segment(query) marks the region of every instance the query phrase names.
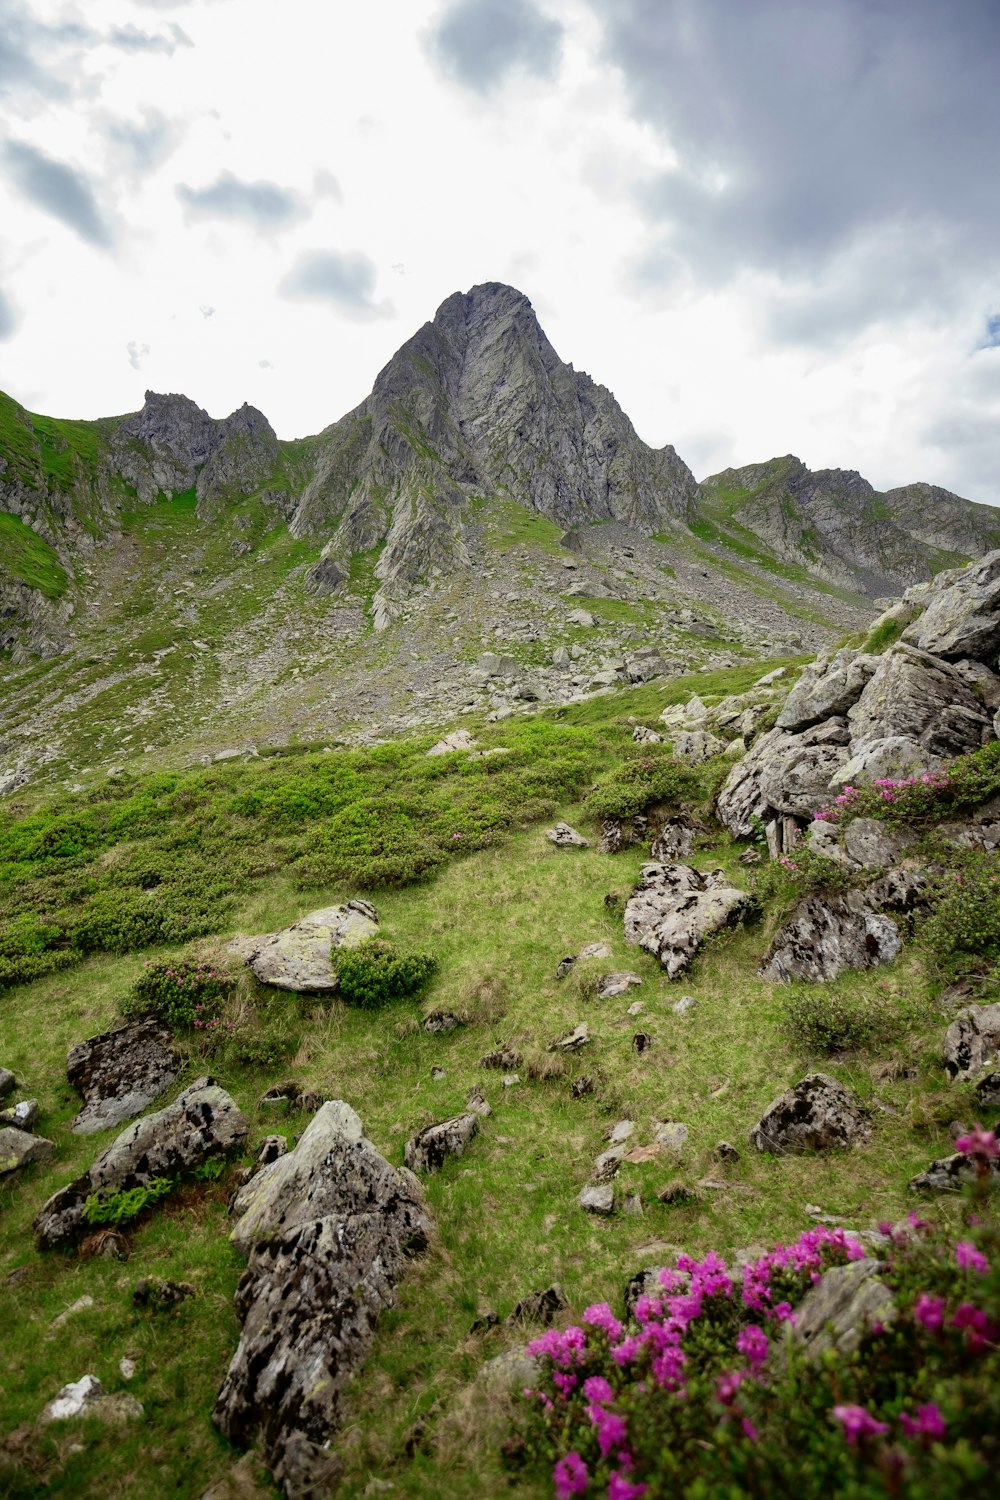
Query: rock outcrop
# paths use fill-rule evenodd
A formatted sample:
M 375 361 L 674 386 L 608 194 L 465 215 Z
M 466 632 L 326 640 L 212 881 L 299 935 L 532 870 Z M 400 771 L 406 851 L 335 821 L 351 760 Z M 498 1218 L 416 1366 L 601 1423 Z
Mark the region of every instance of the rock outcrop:
M 799 904 L 788 921 L 775 936 L 761 963 L 759 973 L 762 978 L 773 981 L 802 980 L 812 982 L 829 981 L 849 970 L 861 970 L 892 961 L 902 949 L 902 940 L 896 922 L 871 908 L 859 892 L 851 891 L 839 897 L 810 897 Z
M 140 1119 L 123 1131 L 96 1159 L 88 1171 L 49 1198 L 33 1222 L 40 1249 L 70 1244 L 87 1231 L 86 1199 L 148 1186 L 157 1178 L 175 1179 L 212 1158 L 220 1157 L 242 1146 L 248 1134 L 248 1122 L 231 1097 L 210 1078 L 202 1078 L 178 1095 L 177 1099 L 164 1109 Z
M 294 1150 L 263 1169 L 235 1196 L 233 1243 L 249 1260 L 236 1294 L 236 1310 L 243 1332 L 214 1408 L 213 1421 L 238 1448 L 261 1440 L 277 1485 L 290 1500 L 330 1493 L 334 1486 L 334 1473 L 326 1446 L 338 1423 L 343 1395 L 368 1351 L 380 1312 L 393 1304 L 395 1289 L 413 1256 L 426 1248 L 432 1228 L 419 1183 L 408 1170 L 392 1168 L 365 1137 L 359 1117 L 342 1101 L 329 1101 L 319 1110 Z
M 971 1006 L 957 1015 L 948 1028 L 945 1039 L 945 1065 L 952 1080 L 965 1082 L 974 1081 L 997 1066 L 1000 1061 L 1000 1003 Z
M 174 1083 L 180 1072 L 181 1060 L 168 1027 L 156 1018 L 143 1018 L 80 1043 L 71 1050 L 66 1064 L 69 1084 L 85 1099 L 85 1106 L 71 1123 L 74 1133 L 87 1134 L 118 1125 L 139 1114 Z
M 813 1073 L 785 1092 L 772 1103 L 749 1134 L 750 1141 L 759 1151 L 779 1154 L 843 1148 L 865 1139 L 872 1133 L 868 1117 L 848 1090 L 837 1079 L 822 1073 Z
M 56 1147 L 53 1142 L 13 1126 L 3 1126 L 0 1130 L 0 1180 L 23 1168 L 47 1159 L 55 1153 Z
M 670 979 L 679 978 L 707 937 L 740 920 L 747 906 L 747 895 L 730 885 L 722 870 L 704 874 L 683 864 L 666 865 L 652 862 L 643 866 L 638 884 L 625 906 L 624 925 L 626 941 L 640 945 L 659 959 Z
M 339 988 L 339 979 L 331 963 L 331 947 L 353 947 L 378 933 L 378 913 L 371 903 L 361 900 L 352 900 L 343 905 L 315 910 L 288 927 L 263 939 L 247 961 L 255 976 L 263 983 L 288 991 L 317 994 L 332 994 Z
M 428 1126 L 407 1141 L 404 1151 L 404 1160 L 407 1168 L 415 1172 L 426 1172 L 440 1170 L 449 1156 L 461 1156 L 477 1132 L 479 1121 L 475 1112 L 462 1114 Z

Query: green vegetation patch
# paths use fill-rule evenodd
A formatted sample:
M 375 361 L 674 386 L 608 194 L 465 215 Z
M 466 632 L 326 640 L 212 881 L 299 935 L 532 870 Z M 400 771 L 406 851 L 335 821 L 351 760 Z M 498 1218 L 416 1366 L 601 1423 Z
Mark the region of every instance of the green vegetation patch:
M 0 511 L 0 569 L 51 599 L 59 598 L 65 593 L 68 583 L 67 575 L 52 547 L 18 517 Z

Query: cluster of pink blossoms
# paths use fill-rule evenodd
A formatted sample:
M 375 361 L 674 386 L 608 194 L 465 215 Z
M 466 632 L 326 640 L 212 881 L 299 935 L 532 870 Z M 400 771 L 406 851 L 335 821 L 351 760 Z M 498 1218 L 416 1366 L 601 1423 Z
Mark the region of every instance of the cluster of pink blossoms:
M 593 1428 L 601 1458 L 611 1464 L 607 1500 L 640 1500 L 647 1487 L 630 1478 L 636 1461 L 630 1448 L 627 1420 L 614 1410 L 615 1390 L 607 1377 L 582 1373 L 589 1352 L 588 1329 L 604 1334 L 613 1363 L 623 1370 L 643 1359 L 654 1385 L 683 1397 L 687 1357 L 682 1346 L 684 1336 L 712 1298 L 733 1298 L 735 1287 L 724 1259 L 712 1251 L 700 1261 L 681 1254 L 675 1267 L 659 1271 L 660 1294 L 639 1296 L 634 1312 L 639 1331 L 628 1334 L 605 1302 L 588 1307 L 582 1317 L 584 1328 L 550 1329 L 527 1345 L 526 1354 L 551 1361 L 551 1384 L 564 1403 L 580 1393 L 586 1402 L 584 1413 Z M 759 1314 L 763 1322 L 795 1321 L 789 1302 L 776 1298 L 773 1280 L 807 1275 L 815 1282 L 828 1264 L 863 1258 L 864 1246 L 840 1229 L 818 1227 L 804 1232 L 795 1243 L 777 1247 L 744 1267 L 741 1296 L 745 1306 Z M 739 1417 L 742 1434 L 751 1442 L 758 1436 L 752 1425 L 738 1410 L 738 1393 L 743 1382 L 758 1378 L 771 1348 L 765 1328 L 755 1323 L 741 1329 L 735 1344 L 747 1365 L 721 1375 L 715 1394 L 728 1415 Z M 592 1481 L 588 1465 L 575 1450 L 559 1459 L 552 1473 L 557 1500 L 586 1493 Z M 548 1411 L 554 1405 L 549 1395 L 527 1390 Z
M 876 791 L 884 803 L 893 803 L 900 799 L 901 792 L 905 796 L 906 789 L 916 786 L 926 786 L 936 791 L 945 789 L 952 784 L 946 771 L 934 771 L 903 778 L 877 778 L 872 781 L 870 789 Z M 843 793 L 835 798 L 833 803 L 814 812 L 814 821 L 837 822 L 844 811 L 850 810 L 864 794 L 865 789 L 848 785 L 844 787 Z

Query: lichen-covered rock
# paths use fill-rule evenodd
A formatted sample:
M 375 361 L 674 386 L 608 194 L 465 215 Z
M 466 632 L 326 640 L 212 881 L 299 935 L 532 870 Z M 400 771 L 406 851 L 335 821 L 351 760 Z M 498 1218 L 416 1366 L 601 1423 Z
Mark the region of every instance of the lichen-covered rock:
M 614 1186 L 610 1183 L 592 1183 L 586 1185 L 579 1194 L 578 1202 L 585 1211 L 598 1216 L 610 1216 L 614 1209 Z
M 893 866 L 899 859 L 903 852 L 913 841 L 913 836 L 904 831 L 891 828 L 885 822 L 872 818 L 854 818 L 846 826 L 843 836 L 843 848 L 848 858 L 857 866 L 868 869 L 883 869 Z
M 881 1263 L 869 1257 L 826 1270 L 797 1307 L 794 1328 L 794 1340 L 803 1344 L 809 1357 L 816 1360 L 831 1348 L 843 1355 L 850 1355 L 857 1349 L 864 1333 L 876 1322 L 886 1329 L 896 1321 L 898 1311 L 892 1290 L 878 1278 Z
M 478 1129 L 478 1118 L 476 1112 L 467 1112 L 426 1127 L 408 1141 L 404 1149 L 404 1160 L 410 1171 L 439 1171 L 449 1156 L 461 1156 Z
M 684 859 L 690 854 L 694 844 L 695 828 L 689 817 L 682 816 L 665 823 L 652 842 L 650 853 L 653 860 L 663 862 L 670 862 Z
M 0 1126 L 9 1126 L 24 1132 L 32 1132 L 39 1116 L 39 1106 L 37 1100 L 23 1100 L 11 1107 L 0 1111 Z
M 954 1153 L 948 1156 L 933 1160 L 925 1170 L 911 1178 L 908 1185 L 911 1191 L 923 1193 L 932 1192 L 959 1191 L 977 1181 L 977 1167 L 975 1162 L 962 1153 Z M 989 1163 L 989 1175 L 994 1185 L 1000 1188 L 1000 1161 L 993 1159 Z
M 724 826 L 734 837 L 750 837 L 759 821 L 768 822 L 780 814 L 809 818 L 828 799 L 831 780 L 848 757 L 848 734 L 846 720 L 835 718 L 793 735 L 776 727 L 760 737 L 743 758 L 734 765 L 717 799 L 717 815 Z
M 71 1243 L 86 1231 L 85 1206 L 88 1197 L 149 1186 L 154 1178 L 173 1178 L 244 1144 L 249 1125 L 231 1097 L 210 1078 L 202 1078 L 183 1091 L 171 1105 L 130 1125 L 96 1159 L 88 1171 L 48 1199 L 33 1223 L 40 1249 Z
M 951 1078 L 958 1081 L 973 1081 L 1000 1063 L 1000 1003 L 971 1006 L 959 1014 L 948 1027 L 945 1038 L 945 1066 Z
M 856 702 L 880 661 L 876 655 L 864 655 L 856 650 L 845 648 L 838 651 L 831 657 L 822 657 L 807 667 L 789 694 L 777 718 L 777 727 L 789 731 L 799 731 L 835 716 L 844 716 Z
M 363 900 L 352 900 L 343 905 L 320 909 L 310 913 L 292 925 L 264 939 L 248 959 L 249 966 L 261 982 L 288 991 L 304 993 L 331 994 L 339 988 L 339 979 L 331 964 L 331 947 L 353 947 L 378 934 L 378 913 L 372 904 Z
M 460 729 L 445 737 L 439 741 L 425 753 L 429 756 L 437 756 L 450 753 L 472 750 L 476 743 L 472 735 L 466 730 Z
M 837 1079 L 822 1073 L 812 1073 L 774 1100 L 749 1135 L 750 1142 L 761 1152 L 796 1153 L 846 1147 L 870 1137 L 871 1126 L 867 1116 L 850 1092 Z
M 102 1384 L 96 1377 L 86 1374 L 80 1380 L 65 1385 L 40 1413 L 39 1424 L 43 1424 L 86 1417 L 114 1424 L 142 1417 L 144 1413 L 143 1405 L 129 1392 L 107 1394 Z
M 559 822 L 553 828 L 546 830 L 546 838 L 558 847 L 573 847 L 588 848 L 590 842 L 569 825 L 564 822 Z
M 631 988 L 643 984 L 640 976 L 631 971 L 616 971 L 600 976 L 596 982 L 595 997 L 600 1000 L 615 998 L 627 993 Z
M 974 562 L 957 576 L 951 586 L 934 592 L 925 611 L 904 633 L 904 640 L 912 641 L 922 650 L 944 658 L 959 659 L 967 657 L 994 665 L 1000 650 L 1000 550 L 995 550 Z
M 5 1126 L 0 1129 L 0 1179 L 12 1174 L 22 1168 L 47 1159 L 55 1153 L 56 1148 L 53 1142 L 13 1126 Z
M 646 863 L 642 868 L 640 881 L 625 906 L 624 925 L 626 941 L 640 945 L 659 959 L 670 979 L 678 978 L 694 957 L 706 937 L 741 919 L 747 906 L 747 895 L 731 886 L 721 869 L 705 874 L 683 864 Z
M 170 1029 L 157 1018 L 146 1017 L 78 1044 L 69 1052 L 66 1077 L 85 1101 L 85 1106 L 70 1125 L 75 1134 L 87 1134 L 118 1125 L 139 1114 L 174 1083 L 181 1069 L 180 1055 L 173 1045 Z
M 239 1448 L 260 1440 L 277 1484 L 290 1500 L 331 1493 L 336 1484 L 327 1446 L 339 1420 L 342 1399 L 370 1346 L 380 1312 L 390 1305 L 411 1257 L 426 1248 L 432 1228 L 418 1180 L 407 1170 L 392 1168 L 364 1136 L 358 1115 L 341 1101 L 329 1101 L 318 1111 L 295 1150 L 264 1169 L 235 1197 L 233 1211 L 239 1217 L 231 1239 L 250 1258 L 235 1297 L 242 1334 L 212 1414 L 217 1427 Z
M 761 963 L 759 973 L 762 978 L 773 981 L 805 980 L 811 982 L 829 981 L 848 970 L 861 970 L 892 961 L 901 950 L 902 942 L 898 928 L 892 919 L 875 911 L 858 892 L 851 891 L 840 897 L 809 897 L 796 907 L 789 920 L 777 933 Z
M 16 1075 L 10 1070 L 0 1067 L 0 1100 L 5 1098 L 16 1089 L 17 1085 Z
M 856 760 L 864 748 L 884 740 L 900 738 L 919 744 L 926 758 L 950 758 L 978 747 L 992 738 L 991 720 L 980 701 L 955 669 L 936 657 L 899 642 L 880 657 L 879 664 L 847 716 L 851 734 L 851 761 Z
M 726 750 L 726 742 L 715 735 L 702 729 L 678 731 L 673 738 L 673 752 L 676 758 L 690 765 L 697 765 Z

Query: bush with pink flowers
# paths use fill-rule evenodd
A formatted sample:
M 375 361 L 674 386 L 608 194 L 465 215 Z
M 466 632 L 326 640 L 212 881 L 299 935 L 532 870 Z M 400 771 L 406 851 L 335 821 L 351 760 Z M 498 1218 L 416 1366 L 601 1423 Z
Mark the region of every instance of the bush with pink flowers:
M 589 1307 L 578 1325 L 548 1331 L 527 1346 L 540 1371 L 534 1387 L 525 1391 L 522 1419 L 504 1451 L 510 1467 L 549 1473 L 556 1498 L 608 1496 L 608 1500 L 708 1500 L 712 1497 L 795 1496 L 797 1500 L 902 1496 L 923 1500 L 988 1493 L 1000 1466 L 1000 1236 L 988 1189 L 990 1160 L 1000 1149 L 992 1132 L 977 1129 L 957 1143 L 980 1168 L 960 1237 L 913 1214 L 901 1226 L 879 1225 L 882 1238 L 875 1249 L 840 1229 L 814 1228 L 736 1271 L 714 1252 L 698 1260 L 684 1256 L 660 1272 L 656 1292 L 640 1297 L 628 1327 L 604 1303 Z M 795 1334 L 796 1306 L 826 1269 L 877 1254 L 880 1276 L 895 1295 L 896 1317 L 865 1325 L 856 1351 L 809 1357 Z

